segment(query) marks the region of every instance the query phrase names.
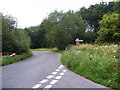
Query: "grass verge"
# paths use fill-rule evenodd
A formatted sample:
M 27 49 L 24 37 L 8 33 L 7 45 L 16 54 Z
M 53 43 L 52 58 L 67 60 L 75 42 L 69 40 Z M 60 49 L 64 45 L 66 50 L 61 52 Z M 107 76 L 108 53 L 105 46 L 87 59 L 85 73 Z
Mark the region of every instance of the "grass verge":
M 32 56 L 33 55 L 31 51 L 27 52 L 29 53 L 23 53 L 17 56 L 11 57 L 0 57 L 1 62 L 0 60 L 1 64 L 0 65 L 4 66 L 10 64 L 21 61 L 22 60 Z
M 76 46 L 71 47 L 73 48 L 71 49 L 76 50 L 80 51 L 78 52 L 69 51 L 63 54 L 62 53 L 61 62 L 72 71 L 78 74 L 95 82 L 106 86 L 109 87 L 116 89 L 120 89 L 119 73 L 120 67 L 118 64 L 119 62 L 118 58 L 117 58 L 114 56 L 118 54 L 115 54 L 117 49 L 117 46 L 103 46 L 87 45 L 88 46 L 84 45 L 82 47 L 82 45 L 78 48 L 76 48 Z M 92 60 L 90 60 L 90 56 L 89 58 L 90 53 L 92 53 Z

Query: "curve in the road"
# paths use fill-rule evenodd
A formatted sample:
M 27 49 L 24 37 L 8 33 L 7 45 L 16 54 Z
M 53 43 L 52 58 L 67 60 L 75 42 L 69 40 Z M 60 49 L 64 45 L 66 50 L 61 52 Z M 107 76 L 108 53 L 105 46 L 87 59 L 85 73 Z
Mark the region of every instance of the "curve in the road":
M 3 88 L 106 88 L 106 87 L 99 84 L 93 82 L 85 78 L 74 73 L 70 71 L 60 63 L 60 59 L 61 55 L 57 53 L 53 52 L 45 51 L 34 51 L 34 56 L 19 62 L 13 64 L 7 65 L 2 67 L 2 76 L 3 80 L 2 85 Z

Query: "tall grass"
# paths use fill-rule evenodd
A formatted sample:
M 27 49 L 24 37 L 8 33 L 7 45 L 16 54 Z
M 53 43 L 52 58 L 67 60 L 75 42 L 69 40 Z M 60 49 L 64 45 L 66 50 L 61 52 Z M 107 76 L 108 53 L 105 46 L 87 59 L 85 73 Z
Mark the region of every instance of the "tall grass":
M 112 88 L 119 88 L 120 82 L 118 78 L 119 74 L 120 74 L 118 70 L 119 69 L 120 71 L 120 66 L 118 64 L 119 59 L 118 56 L 118 46 L 116 45 L 108 45 L 102 46 L 86 44 L 83 44 L 78 47 L 79 46 L 72 46 L 71 49 L 76 51 L 78 52 L 69 51 L 62 55 L 62 56 L 61 60 L 64 65 L 65 65 L 71 70 L 77 73 L 78 74 L 79 74 L 96 82 Z M 92 60 L 90 60 L 90 53 L 92 53 Z
M 27 52 L 29 53 L 23 53 L 19 55 L 12 57 L 1 57 L 0 61 L 1 60 L 0 62 L 2 63 L 0 65 L 4 66 L 5 65 L 11 64 L 17 62 L 18 62 L 29 57 L 33 55 L 31 51 Z

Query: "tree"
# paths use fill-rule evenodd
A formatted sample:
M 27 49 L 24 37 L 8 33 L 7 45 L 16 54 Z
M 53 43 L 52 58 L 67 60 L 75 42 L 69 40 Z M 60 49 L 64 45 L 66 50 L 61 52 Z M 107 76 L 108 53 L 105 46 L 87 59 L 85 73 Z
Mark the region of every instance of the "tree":
M 102 18 L 104 14 L 109 13 L 118 12 L 118 8 L 120 4 L 118 3 L 120 2 L 107 2 L 109 3 L 105 2 L 101 2 L 100 4 L 90 5 L 89 8 L 84 8 L 86 7 L 81 8 L 77 13 L 81 15 L 84 20 L 86 20 L 87 24 L 87 29 L 89 29 L 92 31 L 88 31 L 91 33 L 86 32 L 86 33 L 85 37 L 86 36 L 87 39 L 89 37 L 89 35 L 92 39 L 90 40 L 86 39 L 88 40 L 87 41 L 91 42 L 95 41 L 98 35 L 97 34 L 98 30 L 99 31 L 100 26 L 99 22 Z M 86 35 L 88 35 L 88 37 L 87 36 Z M 91 35 L 92 34 L 94 35 Z
M 98 43 L 117 43 L 117 45 L 120 41 L 120 29 L 119 31 L 120 25 L 120 21 L 119 23 L 120 18 L 119 20 L 120 14 L 116 14 L 112 13 L 114 14 L 105 14 L 102 19 L 99 23 L 100 23 L 100 30 L 97 32 L 99 36 L 96 41 Z
M 46 47 L 46 43 L 45 34 L 45 29 L 42 23 L 41 24 L 41 25 L 29 27 L 30 28 L 25 28 L 24 30 L 26 33 L 31 39 L 31 43 L 30 47 L 33 48 L 41 48 Z
M 111 13 L 115 11 L 114 6 L 115 6 L 115 2 L 110 2 L 107 4 L 102 3 L 89 6 L 89 8 L 87 9 L 84 7 L 80 9 L 81 10 L 76 13 L 79 13 L 82 17 L 82 18 L 86 20 L 88 25 L 92 27 L 93 29 L 94 27 L 94 31 L 97 32 L 99 29 L 99 20 L 101 20 L 104 14 L 109 13 Z
M 47 19 L 45 21 L 44 19 L 44 24 L 46 32 L 46 36 L 47 40 L 52 42 L 58 49 L 65 49 L 66 45 L 71 44 L 69 43 L 74 43 L 76 38 L 80 38 L 82 39 L 84 38 L 84 34 L 86 27 L 84 20 L 81 18 L 82 17 L 72 11 L 69 11 L 65 13 L 56 11 L 52 13 L 51 13 Z
M 86 27 L 86 23 L 79 14 L 75 13 L 72 11 L 67 11 L 69 12 L 65 13 L 65 18 L 64 16 L 61 23 L 63 23 L 63 26 L 64 24 L 66 30 L 71 34 L 72 40 L 71 38 L 71 43 L 75 43 L 75 40 L 76 38 L 85 39 L 85 33 Z
M 72 40 L 71 35 L 66 29 L 65 31 L 64 25 L 61 23 L 58 24 L 53 27 L 52 33 L 52 37 L 53 39 L 52 40 L 58 49 L 61 50 L 65 49 L 65 48 L 71 41 Z
M 23 30 L 20 30 L 16 28 L 16 22 L 12 16 L 6 16 L 8 15 L 4 16 L 2 15 L 4 14 L 0 14 L 0 15 L 2 18 L 2 51 L 4 54 L 9 53 L 15 53 L 19 54 L 24 52 L 28 52 L 29 48 L 29 41 L 30 41 L 26 34 L 25 34 Z
M 119 0 L 115 2 L 113 8 L 114 13 L 119 13 L 120 15 L 120 0 Z

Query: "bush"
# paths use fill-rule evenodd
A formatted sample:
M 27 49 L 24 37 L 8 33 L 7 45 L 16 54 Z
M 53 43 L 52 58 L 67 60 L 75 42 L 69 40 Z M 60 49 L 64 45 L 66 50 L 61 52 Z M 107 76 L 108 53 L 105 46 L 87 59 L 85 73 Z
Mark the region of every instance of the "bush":
M 13 17 L 9 16 L 3 16 L 1 13 L 0 15 L 2 18 L 2 53 L 4 54 L 9 53 L 7 54 L 15 53 L 19 54 L 23 53 L 27 53 L 29 49 L 30 45 L 30 40 L 28 36 L 27 38 L 27 35 L 22 31 L 24 30 L 18 29 L 14 26 L 16 26 L 16 22 Z

